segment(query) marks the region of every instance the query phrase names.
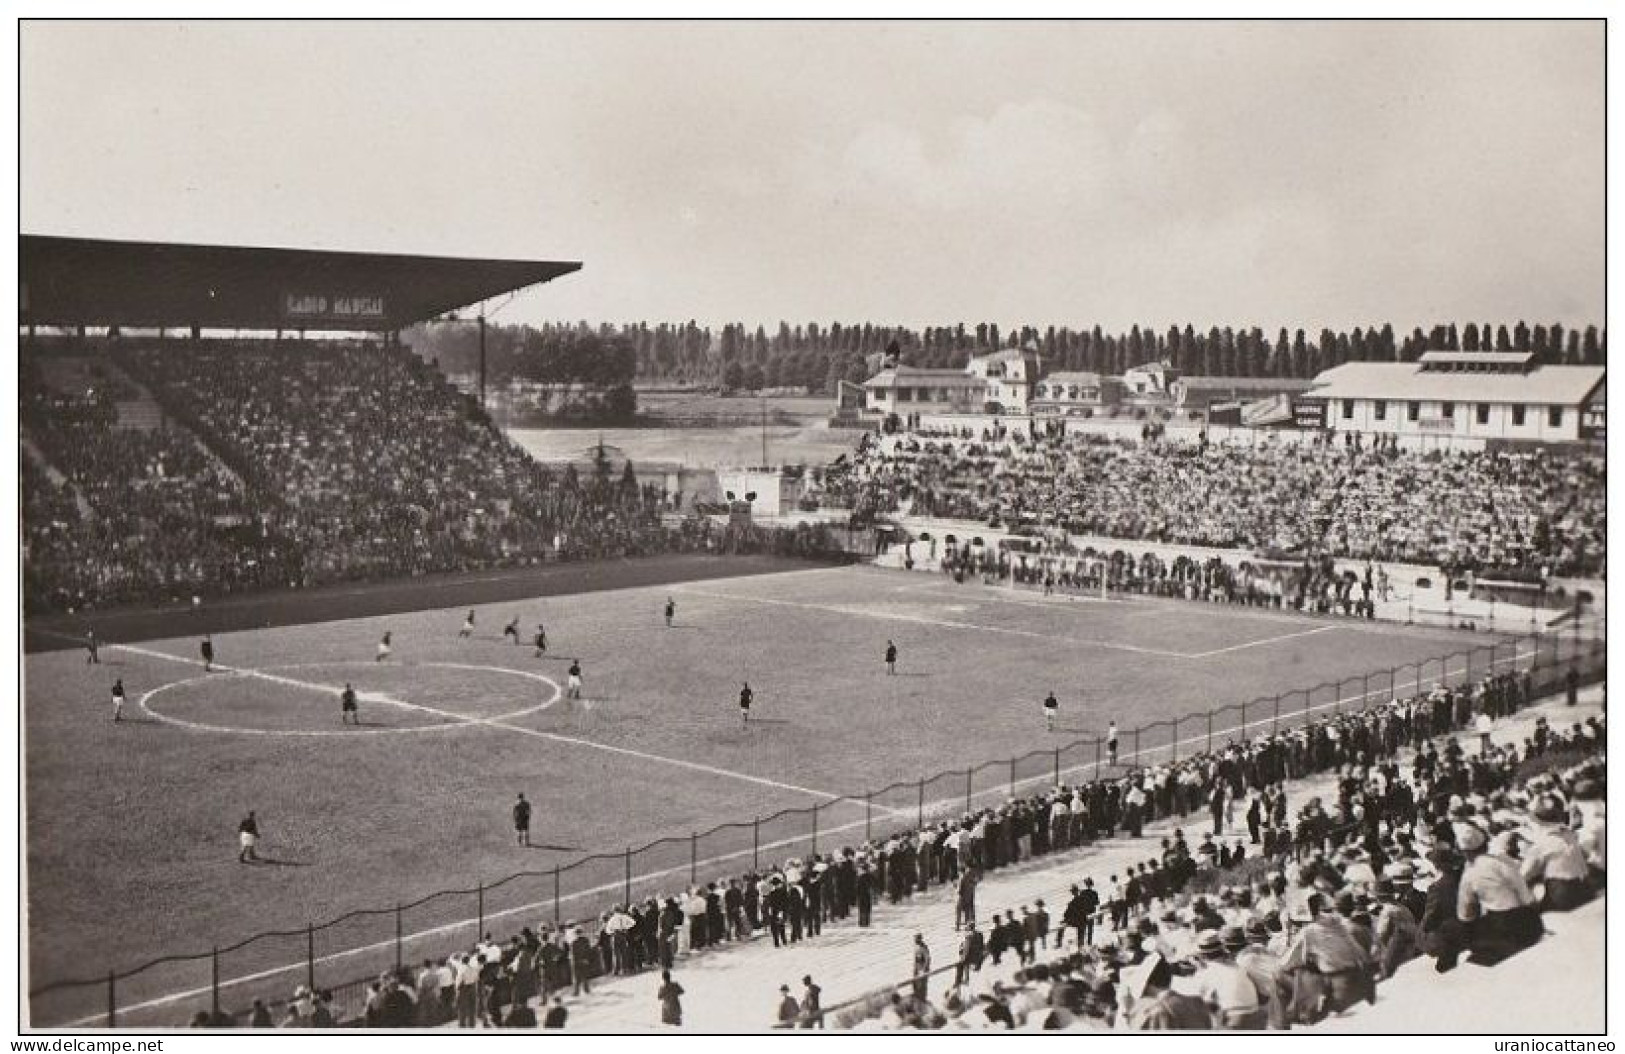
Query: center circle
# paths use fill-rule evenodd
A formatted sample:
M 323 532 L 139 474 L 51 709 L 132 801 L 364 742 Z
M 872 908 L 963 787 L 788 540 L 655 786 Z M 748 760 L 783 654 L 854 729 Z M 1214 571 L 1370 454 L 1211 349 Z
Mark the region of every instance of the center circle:
M 159 722 L 199 732 L 302 737 L 343 736 L 440 732 L 481 725 L 490 725 L 540 712 L 554 705 L 563 695 L 560 685 L 546 675 L 503 667 L 451 662 L 418 662 L 384 666 L 356 661 L 340 661 L 274 665 L 258 668 L 228 668 L 160 685 L 137 698 L 136 708 Z M 501 675 L 544 684 L 552 691 L 543 701 L 506 712 L 489 715 L 472 715 L 445 710 L 432 703 L 419 703 L 385 691 L 383 700 L 375 689 L 357 687 L 363 714 L 400 709 L 426 711 L 442 719 L 436 723 L 391 727 L 349 726 L 325 729 L 298 729 L 258 728 L 210 723 L 166 714 L 153 707 L 152 700 L 163 693 L 205 683 L 247 682 L 256 680 L 285 685 L 294 690 L 328 695 L 333 701 L 332 713 L 338 715 L 338 698 L 343 685 L 299 677 L 297 671 L 343 669 L 397 672 L 414 669 L 439 669 Z

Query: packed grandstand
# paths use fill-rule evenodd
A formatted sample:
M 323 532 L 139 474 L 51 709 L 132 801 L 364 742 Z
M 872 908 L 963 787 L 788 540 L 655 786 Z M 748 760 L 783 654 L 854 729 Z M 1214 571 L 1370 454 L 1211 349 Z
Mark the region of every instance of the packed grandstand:
M 135 602 L 167 603 L 261 588 L 300 588 L 327 583 L 677 551 L 827 551 L 832 545 L 818 528 L 769 533 L 715 525 L 705 518 L 665 519 L 674 497 L 637 481 L 630 472 L 581 474 L 542 467 L 491 423 L 472 400 L 406 348 L 365 341 L 201 341 L 179 353 L 160 344 L 67 345 L 21 356 L 25 601 L 30 612 L 84 610 Z M 159 417 L 137 428 L 121 418 L 143 388 Z
M 854 457 L 826 470 L 812 501 L 869 518 L 901 512 L 1005 527 L 1050 529 L 1071 534 L 1388 562 L 1537 576 L 1598 574 L 1606 564 L 1604 458 L 1596 451 L 1561 449 L 1412 450 L 1381 442 L 1334 442 L 1328 433 L 1309 443 L 1287 442 L 1268 433 L 1248 441 L 1175 440 L 1148 433 L 1139 441 L 987 423 L 953 432 L 934 430 L 865 439 Z

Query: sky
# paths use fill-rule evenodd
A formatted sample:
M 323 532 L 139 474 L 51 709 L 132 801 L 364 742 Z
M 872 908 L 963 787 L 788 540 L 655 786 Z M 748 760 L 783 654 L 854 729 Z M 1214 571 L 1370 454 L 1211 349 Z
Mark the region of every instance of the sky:
M 583 271 L 518 297 L 496 316 L 500 321 L 795 321 L 1005 325 L 1342 327 L 1477 320 L 1601 324 L 1604 304 L 1604 30 L 1601 21 L 1556 23 L 425 23 L 22 23 L 20 208 L 27 233 L 582 261 Z

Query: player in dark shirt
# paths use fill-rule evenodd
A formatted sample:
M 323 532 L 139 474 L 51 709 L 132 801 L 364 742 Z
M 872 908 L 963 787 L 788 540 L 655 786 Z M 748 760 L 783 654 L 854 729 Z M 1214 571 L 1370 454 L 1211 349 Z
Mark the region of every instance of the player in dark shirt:
M 743 726 L 748 724 L 753 697 L 753 692 L 747 682 L 744 683 L 739 695 L 739 706 Z
M 125 690 L 121 678 L 116 680 L 112 690 L 113 713 L 112 720 L 118 722 L 122 720 L 122 711 L 126 698 Z
M 1045 699 L 1043 705 L 1046 719 L 1047 731 L 1053 732 L 1055 728 L 1055 722 L 1058 712 L 1058 702 L 1052 690 Z
M 535 647 L 535 655 L 538 657 L 544 655 L 547 649 L 547 639 L 544 624 L 538 623 L 534 639 Z
M 206 672 L 212 672 L 212 665 L 214 657 L 214 647 L 212 643 L 212 638 L 206 634 L 200 645 L 200 652 L 205 664 L 205 668 Z
M 251 810 L 245 819 L 239 823 L 239 841 L 240 845 L 239 862 L 245 862 L 258 859 L 256 848 L 259 838 L 258 826 L 255 812 Z
M 512 640 L 513 644 L 518 645 L 520 642 L 520 618 L 516 615 L 507 625 L 503 632 L 504 637 Z
M 896 671 L 897 649 L 894 643 L 889 639 L 885 651 L 885 661 L 890 675 L 895 675 Z
M 672 626 L 676 608 L 674 600 L 669 596 L 666 602 L 664 611 L 665 623 L 668 628 Z
M 512 817 L 517 839 L 518 845 L 528 847 L 530 843 L 531 805 L 521 792 L 512 808 Z
M 567 697 L 581 699 L 582 672 L 579 660 L 573 660 L 568 670 Z
M 356 725 L 360 726 L 357 704 L 357 696 L 351 684 L 347 682 L 341 694 L 341 723 L 348 724 L 353 720 Z

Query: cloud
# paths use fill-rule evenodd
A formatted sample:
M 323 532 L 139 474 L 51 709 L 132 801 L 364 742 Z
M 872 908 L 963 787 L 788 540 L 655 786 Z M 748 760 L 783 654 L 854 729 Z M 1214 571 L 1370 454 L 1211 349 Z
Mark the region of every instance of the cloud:
M 941 133 L 928 138 L 921 130 L 889 122 L 866 123 L 848 142 L 826 177 L 816 164 L 808 170 L 821 191 L 848 200 L 892 207 L 902 204 L 930 210 L 997 207 L 1024 209 L 1031 206 L 1053 209 L 1083 201 L 1102 188 L 1113 165 L 1111 146 L 1094 117 L 1080 109 L 1048 98 L 1002 105 L 987 116 L 956 116 Z

